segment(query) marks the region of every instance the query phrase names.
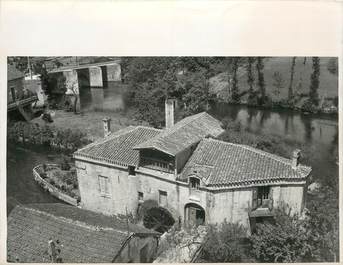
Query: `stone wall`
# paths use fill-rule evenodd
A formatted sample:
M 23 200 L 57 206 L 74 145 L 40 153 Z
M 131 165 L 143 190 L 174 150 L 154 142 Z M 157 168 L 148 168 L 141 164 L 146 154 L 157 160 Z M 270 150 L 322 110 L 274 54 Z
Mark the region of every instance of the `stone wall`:
M 117 64 L 107 65 L 106 64 L 107 80 L 108 82 L 115 81 L 122 81 L 121 78 L 121 67 L 119 63 L 115 63 Z
M 199 205 L 205 210 L 205 223 L 221 223 L 225 219 L 229 222 L 238 222 L 248 228 L 250 227 L 248 214 L 252 204 L 252 193 L 253 187 L 211 192 L 206 190 L 202 183 L 199 190 L 190 190 L 187 183 L 176 182 L 174 174 L 143 168 L 137 169 L 134 176 L 129 174 L 127 168 L 123 167 L 103 166 L 96 163 L 81 162 L 76 160 L 77 172 L 82 206 L 86 209 L 101 212 L 105 214 L 126 214 L 126 211 L 134 216 L 136 215 L 138 204 L 138 192 L 142 192 L 144 200 L 154 200 L 159 202 L 159 191 L 167 192 L 167 205 L 160 205 L 169 210 L 176 220 L 180 217 L 183 222 L 185 219 L 185 208 L 187 204 L 192 203 Z M 293 209 L 293 213 L 300 213 L 304 203 L 303 195 L 304 185 L 289 185 L 273 186 L 271 192 L 275 208 L 283 202 L 287 203 Z M 98 177 L 99 175 L 108 177 L 110 184 L 110 196 L 105 196 L 100 193 Z

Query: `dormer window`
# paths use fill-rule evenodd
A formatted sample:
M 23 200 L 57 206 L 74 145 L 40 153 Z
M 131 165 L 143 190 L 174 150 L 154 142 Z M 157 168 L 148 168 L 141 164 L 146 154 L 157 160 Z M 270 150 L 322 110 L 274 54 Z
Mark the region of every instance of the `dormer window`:
M 190 177 L 189 180 L 190 188 L 193 189 L 199 190 L 200 186 L 200 179 L 195 177 Z

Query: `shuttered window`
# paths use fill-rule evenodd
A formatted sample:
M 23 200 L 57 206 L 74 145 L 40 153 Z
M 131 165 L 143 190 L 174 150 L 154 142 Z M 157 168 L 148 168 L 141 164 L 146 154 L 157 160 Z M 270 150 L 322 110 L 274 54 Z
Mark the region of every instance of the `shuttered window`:
M 165 191 L 159 190 L 159 204 L 162 206 L 166 206 L 167 204 L 167 192 Z
M 98 176 L 99 188 L 100 194 L 103 195 L 109 196 L 110 194 L 109 184 L 109 180 L 108 177 L 102 176 Z

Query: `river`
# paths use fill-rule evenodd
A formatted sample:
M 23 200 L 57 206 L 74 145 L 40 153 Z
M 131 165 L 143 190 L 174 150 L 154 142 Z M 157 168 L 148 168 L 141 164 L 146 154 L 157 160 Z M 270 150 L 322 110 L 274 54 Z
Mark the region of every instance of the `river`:
M 256 133 L 260 134 L 277 135 L 310 146 L 314 155 L 310 163 L 313 168 L 313 174 L 320 175 L 327 177 L 338 177 L 338 167 L 336 163 L 336 153 L 338 146 L 338 124 L 337 117 L 313 115 L 311 114 L 305 115 L 287 110 L 268 110 L 236 105 L 218 104 L 210 111 L 213 115 L 219 118 L 229 117 L 233 120 L 238 121 L 245 127 Z M 43 162 L 54 163 L 59 155 L 56 152 L 47 150 L 43 148 L 26 148 L 12 145 L 8 145 L 7 156 L 7 213 L 16 205 L 22 203 L 57 202 L 58 200 L 54 198 L 44 191 L 34 182 L 32 174 L 32 168 L 36 165 Z M 125 108 L 123 94 L 125 87 L 114 82 L 104 89 L 94 88 L 82 88 L 80 94 L 81 107 L 83 111 L 116 111 Z

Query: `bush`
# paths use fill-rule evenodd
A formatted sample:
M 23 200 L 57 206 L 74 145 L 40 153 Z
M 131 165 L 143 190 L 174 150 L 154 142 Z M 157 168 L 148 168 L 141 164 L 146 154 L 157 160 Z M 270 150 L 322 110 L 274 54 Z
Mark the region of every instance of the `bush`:
M 62 162 L 60 164 L 61 169 L 64 170 L 69 170 L 71 168 L 69 164 L 68 158 L 65 156 L 62 157 Z
M 246 235 L 247 231 L 242 225 L 234 223 L 229 223 L 225 220 L 222 224 L 218 225 L 210 225 L 207 236 L 203 245 L 203 249 L 201 254 L 201 258 L 207 262 L 242 262 L 245 256 L 244 248 L 241 243 Z
M 312 239 L 311 235 L 306 228 L 306 220 L 300 220 L 297 216 L 286 213 L 285 208 L 276 209 L 275 220 L 274 224 L 268 222 L 257 224 L 256 232 L 250 237 L 252 248 L 252 252 L 259 262 L 308 262 L 315 261 L 314 248 L 312 245 Z
M 53 179 L 49 179 L 49 182 L 51 185 L 55 185 L 55 181 Z
M 317 113 L 319 109 L 318 108 L 318 107 L 314 105 L 310 99 L 309 99 L 305 100 L 305 101 L 301 107 L 302 110 L 306 112 L 315 113 Z

